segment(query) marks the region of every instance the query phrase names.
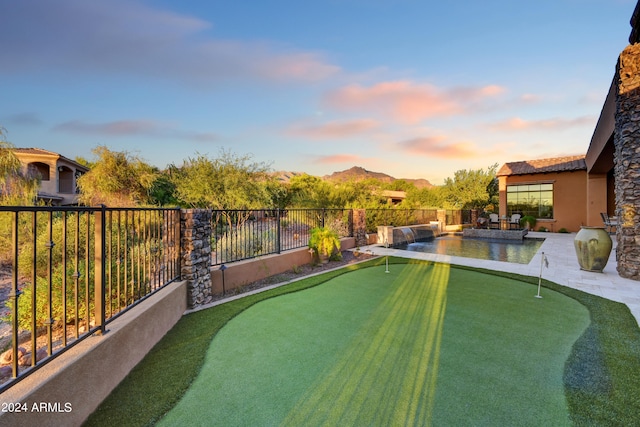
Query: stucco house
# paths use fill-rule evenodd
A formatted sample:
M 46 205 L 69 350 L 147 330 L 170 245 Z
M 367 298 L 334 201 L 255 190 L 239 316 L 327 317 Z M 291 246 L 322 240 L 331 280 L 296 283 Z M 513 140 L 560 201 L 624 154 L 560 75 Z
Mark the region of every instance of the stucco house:
M 512 162 L 504 164 L 496 174 L 499 181 L 499 215 L 511 217 L 512 214 L 529 215 L 537 219 L 536 228 L 543 227 L 551 231 L 578 231 L 582 225 L 586 225 L 587 219 L 585 210 L 576 207 L 586 206 L 587 200 L 587 169 L 584 155 Z
M 523 200 L 533 207 L 537 206 L 537 217 L 541 225 L 550 224 L 549 229 L 556 231 L 561 227 L 574 232 L 581 226 L 603 226 L 602 213 L 617 217 L 617 224 L 615 228 L 617 271 L 623 277 L 640 280 L 640 0 L 636 5 L 630 21 L 631 29 L 628 46 L 620 53 L 611 84 L 585 156 L 507 163 L 498 172 L 500 187 L 500 214 L 507 215 L 520 208 L 520 193 L 523 193 Z
M 14 152 L 16 156 L 22 164 L 25 170 L 36 173 L 40 176 L 41 182 L 38 192 L 38 199 L 42 200 L 49 204 L 58 206 L 71 205 L 77 204 L 77 197 L 78 193 L 77 180 L 81 175 L 89 171 L 87 167 L 78 163 L 59 154 L 38 148 L 15 148 Z

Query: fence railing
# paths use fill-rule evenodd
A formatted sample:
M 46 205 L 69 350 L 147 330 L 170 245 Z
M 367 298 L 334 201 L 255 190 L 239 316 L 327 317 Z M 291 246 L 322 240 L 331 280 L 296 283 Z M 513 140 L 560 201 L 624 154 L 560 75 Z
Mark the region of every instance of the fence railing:
M 0 335 L 0 392 L 81 340 L 93 334 L 104 332 L 108 322 L 180 276 L 180 209 L 81 207 L 0 207 L 0 250 L 2 265 L 12 265 L 0 274 L 1 306 Z
M 218 265 L 266 255 L 279 253 L 283 251 L 307 246 L 311 229 L 318 227 L 328 227 L 337 232 L 340 237 L 353 237 L 352 209 L 261 209 L 259 210 L 213 210 L 212 215 L 212 265 Z

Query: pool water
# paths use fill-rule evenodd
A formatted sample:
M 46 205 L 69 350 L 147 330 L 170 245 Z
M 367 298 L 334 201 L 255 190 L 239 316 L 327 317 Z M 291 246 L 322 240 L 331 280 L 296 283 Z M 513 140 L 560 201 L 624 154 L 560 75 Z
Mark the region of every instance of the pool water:
M 487 239 L 463 237 L 458 235 L 446 235 L 434 239 L 430 241 L 411 243 L 399 246 L 398 249 L 420 252 L 472 258 L 517 263 L 524 264 L 528 264 L 536 253 L 544 240 L 545 239 L 536 239 L 526 238 L 522 240 L 509 240 Z

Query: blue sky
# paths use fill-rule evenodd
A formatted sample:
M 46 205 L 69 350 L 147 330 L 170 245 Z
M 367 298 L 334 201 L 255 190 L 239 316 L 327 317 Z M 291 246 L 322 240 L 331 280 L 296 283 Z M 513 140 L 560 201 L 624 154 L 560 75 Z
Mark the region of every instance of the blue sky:
M 635 0 L 444 1 L 418 0 L 235 1 L 9 0 L 0 3 L 0 125 L 7 129 L 8 140 L 18 147 L 40 147 L 74 159 L 77 155 L 94 160 L 91 150 L 101 144 L 115 151 L 127 151 L 160 168 L 203 154 L 214 158 L 224 149 L 269 164 L 273 170 L 299 171 L 321 176 L 356 165 L 402 178 L 424 178 L 438 185 L 457 170 L 485 168 L 496 163 L 585 153 L 610 84 L 618 55 L 627 43 Z

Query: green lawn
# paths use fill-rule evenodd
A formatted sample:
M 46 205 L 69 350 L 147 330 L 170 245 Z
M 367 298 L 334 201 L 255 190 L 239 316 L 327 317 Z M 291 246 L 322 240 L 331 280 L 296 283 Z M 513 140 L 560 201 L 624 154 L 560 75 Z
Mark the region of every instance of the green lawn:
M 378 261 L 312 278 L 184 317 L 92 416 L 87 425 L 143 425 L 156 423 L 164 414 L 163 425 L 567 425 L 629 424 L 638 418 L 640 332 L 626 306 L 546 282 L 542 299 L 533 298 L 537 290 L 529 278 L 437 264 L 392 259 L 391 273 L 386 274 Z

